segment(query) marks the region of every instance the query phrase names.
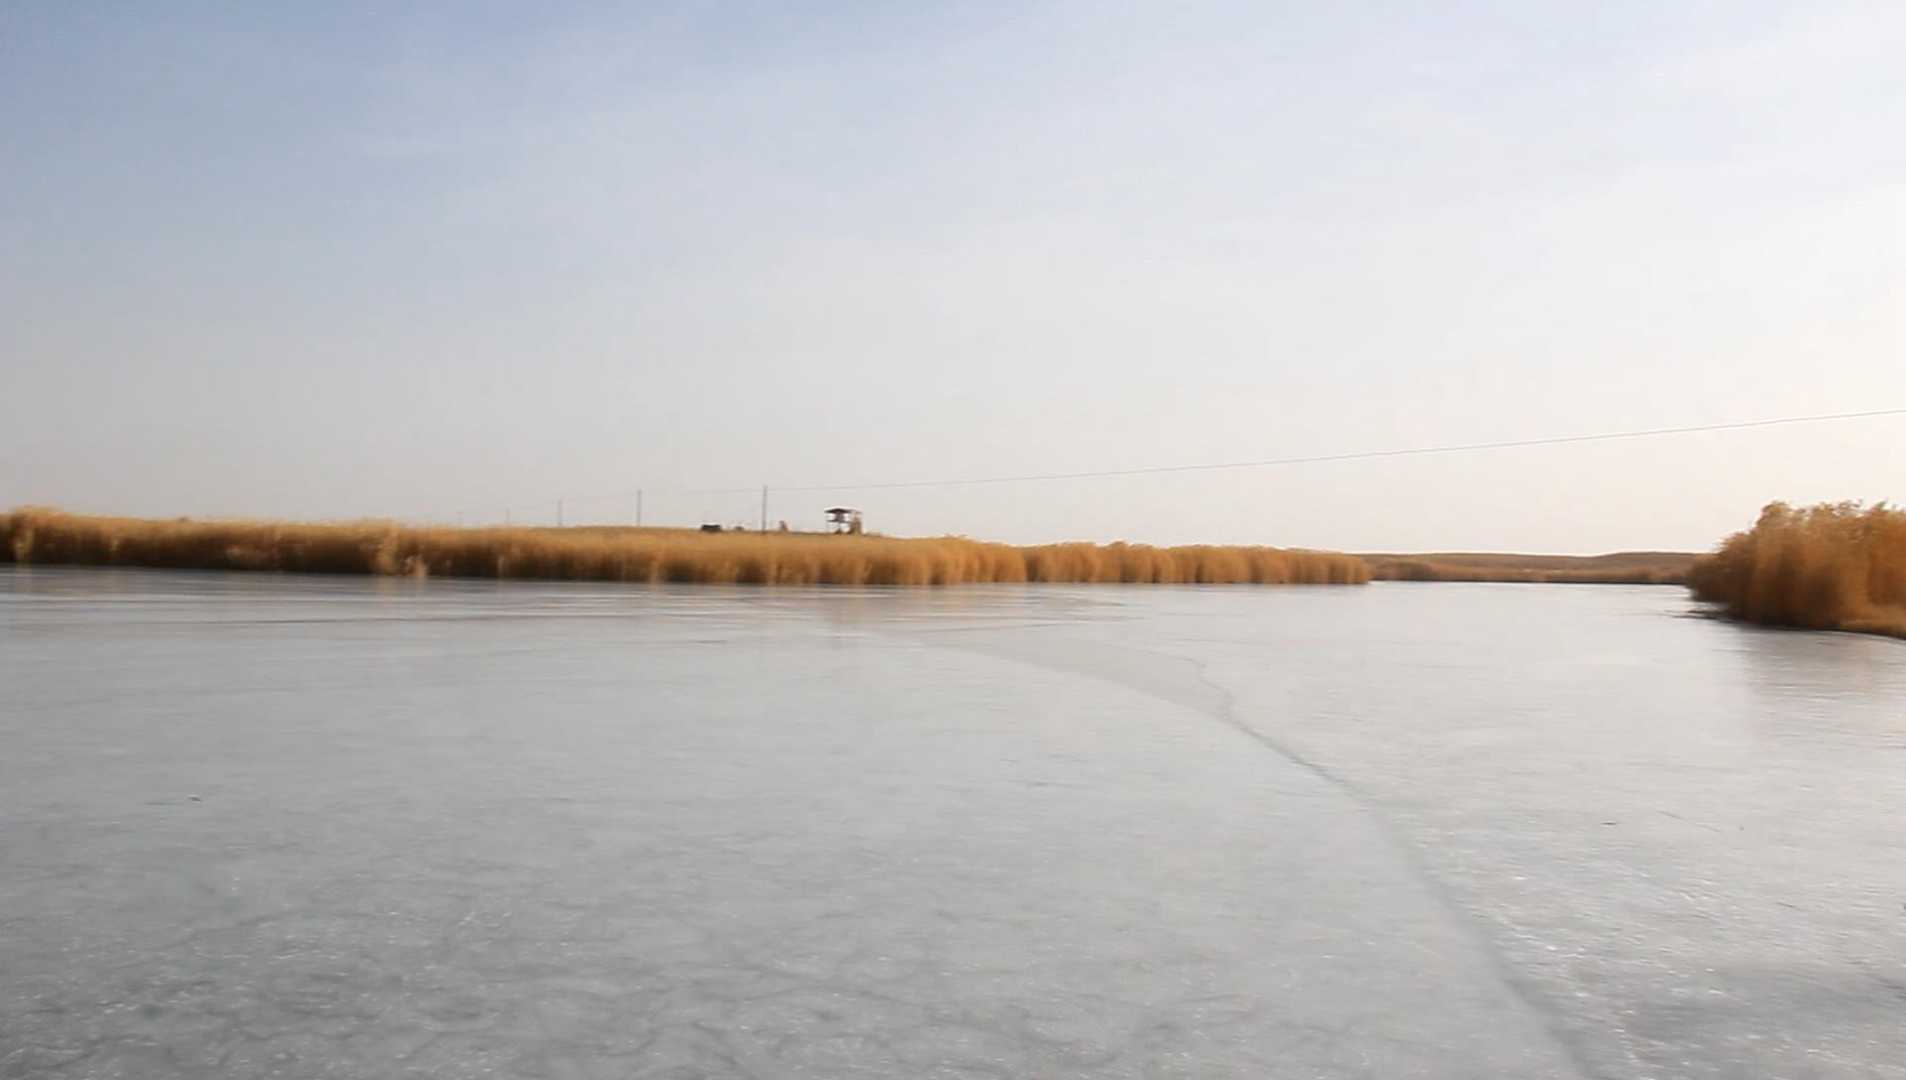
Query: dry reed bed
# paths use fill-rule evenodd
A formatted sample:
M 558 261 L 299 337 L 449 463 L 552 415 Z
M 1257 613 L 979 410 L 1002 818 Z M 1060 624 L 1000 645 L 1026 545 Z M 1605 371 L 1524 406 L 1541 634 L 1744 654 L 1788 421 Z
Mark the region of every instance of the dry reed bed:
M 1868 508 L 1856 503 L 1823 504 L 1799 510 L 1777 501 L 1764 508 L 1752 529 L 1729 536 L 1714 553 L 1697 560 L 1689 584 L 1698 599 L 1718 603 L 1732 617 L 1768 625 L 1867 632 L 1906 637 L 1906 512 L 1883 504 Z
M 1160 548 L 1143 545 L 1074 543 L 1020 547 L 956 537 L 926 539 L 775 533 L 704 533 L 692 530 L 616 528 L 419 528 L 384 522 L 317 524 L 235 520 L 161 520 L 78 515 L 30 507 L 0 516 L 0 562 L 134 566 L 160 568 L 676 583 L 917 586 L 1012 582 L 1256 584 L 1359 584 L 1368 580 L 1367 566 L 1353 555 L 1262 547 L 1195 546 Z

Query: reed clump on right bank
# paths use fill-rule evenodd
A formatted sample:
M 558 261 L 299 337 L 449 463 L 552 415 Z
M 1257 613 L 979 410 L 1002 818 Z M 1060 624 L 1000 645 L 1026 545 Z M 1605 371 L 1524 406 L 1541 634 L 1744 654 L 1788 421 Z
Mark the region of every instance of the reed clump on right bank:
M 1712 553 L 1696 561 L 1689 584 L 1698 599 L 1719 604 L 1729 616 L 1766 625 L 1879 633 L 1906 638 L 1906 512 L 1883 503 L 1870 507 L 1854 502 L 1831 503 L 1798 509 L 1777 501 L 1765 507 L 1753 528 L 1730 536 Z

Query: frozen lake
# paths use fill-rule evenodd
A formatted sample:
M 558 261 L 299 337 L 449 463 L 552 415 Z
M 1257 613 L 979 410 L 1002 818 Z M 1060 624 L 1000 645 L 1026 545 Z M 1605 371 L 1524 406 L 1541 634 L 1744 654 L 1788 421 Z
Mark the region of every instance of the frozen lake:
M 754 591 L 0 568 L 0 1077 L 1530 1077 L 1906 1077 L 1906 642 L 1752 630 L 1694 617 L 1681 589 L 1380 583 L 1363 588 L 994 587 L 944 591 Z

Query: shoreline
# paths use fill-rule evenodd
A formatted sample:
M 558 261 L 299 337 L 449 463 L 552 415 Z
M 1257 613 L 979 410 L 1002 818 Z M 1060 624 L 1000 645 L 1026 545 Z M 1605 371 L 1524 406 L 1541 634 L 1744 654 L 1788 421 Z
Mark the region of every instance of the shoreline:
M 1258 546 L 1100 544 L 1082 543 L 1018 546 L 954 537 L 928 538 L 580 526 L 565 528 L 467 528 L 406 526 L 385 522 L 329 523 L 121 518 L 25 508 L 0 516 L 0 562 L 34 565 L 83 565 L 260 572 L 281 571 L 390 576 L 762 585 L 862 585 L 939 586 L 983 583 L 1361 585 L 1371 577 L 1364 561 L 1347 554 Z

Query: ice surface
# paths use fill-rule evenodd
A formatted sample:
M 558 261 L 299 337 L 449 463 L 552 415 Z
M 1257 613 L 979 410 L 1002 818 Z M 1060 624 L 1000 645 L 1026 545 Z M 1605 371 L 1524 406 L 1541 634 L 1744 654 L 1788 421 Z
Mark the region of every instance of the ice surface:
M 999 588 L 944 591 L 775 591 L 317 579 L 9 568 L 0 572 L 0 1077 L 1800 1077 L 1906 1077 L 1906 647 L 1880 639 L 1757 631 L 1691 617 L 1678 589 L 1393 584 L 1356 589 Z

